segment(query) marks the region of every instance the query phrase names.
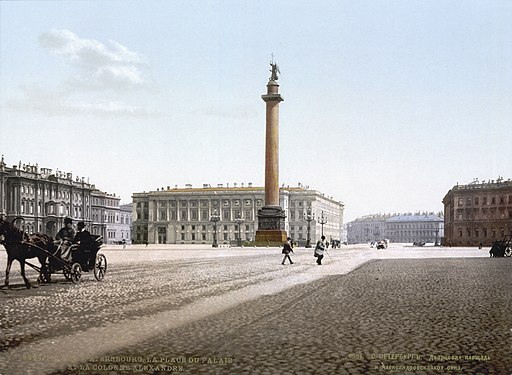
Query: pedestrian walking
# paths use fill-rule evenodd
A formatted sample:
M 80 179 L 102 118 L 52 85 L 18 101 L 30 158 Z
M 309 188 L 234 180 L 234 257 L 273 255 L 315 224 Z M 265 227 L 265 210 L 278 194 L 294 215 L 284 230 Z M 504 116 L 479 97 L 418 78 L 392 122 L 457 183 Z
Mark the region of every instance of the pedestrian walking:
M 315 248 L 315 257 L 317 258 L 316 263 L 319 265 L 323 264 L 321 262 L 324 256 L 325 246 L 325 236 L 321 236 L 321 240 L 317 241 Z
M 285 254 L 281 264 L 283 265 L 285 264 L 285 260 L 288 259 L 291 265 L 293 262 L 289 254 L 292 253 L 293 253 L 293 245 L 292 241 L 290 237 L 289 238 L 288 236 L 287 241 L 283 246 L 282 254 Z

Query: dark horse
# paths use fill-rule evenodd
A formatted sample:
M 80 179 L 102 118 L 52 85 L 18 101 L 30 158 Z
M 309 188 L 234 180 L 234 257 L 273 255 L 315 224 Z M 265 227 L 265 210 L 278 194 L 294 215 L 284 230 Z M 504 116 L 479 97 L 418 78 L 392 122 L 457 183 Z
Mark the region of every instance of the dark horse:
M 47 271 L 46 262 L 49 253 L 54 253 L 54 246 L 52 238 L 44 234 L 38 233 L 28 235 L 6 220 L 0 217 L 0 243 L 3 244 L 7 252 L 7 264 L 5 280 L 5 286 L 9 286 L 9 276 L 11 265 L 14 260 L 18 260 L 21 268 L 21 274 L 24 280 L 26 287 L 30 289 L 31 285 L 25 274 L 25 267 L 26 259 L 37 257 L 41 265 L 39 270 L 40 274 L 39 280 L 44 281 L 49 281 L 49 275 Z

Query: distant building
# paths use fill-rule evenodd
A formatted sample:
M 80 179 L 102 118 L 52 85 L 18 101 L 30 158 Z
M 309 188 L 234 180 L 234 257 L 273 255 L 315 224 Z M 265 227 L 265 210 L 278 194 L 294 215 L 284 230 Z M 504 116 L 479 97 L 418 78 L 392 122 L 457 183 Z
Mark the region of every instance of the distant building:
M 400 243 L 432 243 L 440 245 L 444 234 L 444 219 L 441 217 L 432 213 L 425 213 L 423 214 L 411 214 L 394 216 L 386 220 L 386 236 L 391 242 Z
M 123 242 L 131 244 L 131 204 L 124 205 L 120 205 L 120 199 L 113 194 L 102 192 L 98 190 L 94 190 L 91 194 L 92 208 L 92 220 L 90 224 L 92 234 L 98 234 L 104 237 L 104 243 L 113 244 L 119 244 Z
M 351 222 L 347 223 L 347 240 L 349 244 L 366 243 L 376 242 L 383 239 L 388 239 L 392 242 L 399 243 L 411 243 L 418 242 L 440 244 L 444 233 L 444 221 L 442 217 L 433 213 L 410 213 L 406 214 L 387 214 L 367 215 Z
M 366 215 L 348 223 L 347 224 L 347 240 L 348 244 L 369 243 L 378 241 L 386 238 L 385 222 L 391 215 L 374 214 L 376 215 Z
M 445 244 L 453 246 L 491 246 L 495 240 L 502 239 L 506 235 L 512 235 L 512 181 L 499 178 L 495 180 L 480 182 L 476 180 L 466 185 L 455 185 L 443 198 L 445 217 Z
M 116 234 L 120 229 L 114 228 L 119 222 L 115 220 L 120 218 L 119 198 L 114 195 L 102 192 L 83 178 L 75 177 L 70 173 L 39 167 L 38 165 L 22 164 L 7 166 L 2 155 L 0 162 L 0 215 L 11 222 L 16 218 L 20 219 L 18 225 L 23 227 L 28 233 L 45 233 L 53 237 L 63 225 L 66 217 L 72 218 L 75 225 L 78 221 L 84 221 L 88 230 L 93 234 L 102 235 L 105 242 L 112 242 L 122 235 L 113 235 L 114 230 Z M 127 239 L 131 239 L 129 222 L 122 228 L 122 233 Z
M 216 187 L 205 185 L 201 188 L 192 188 L 191 184 L 183 188 L 170 188 L 147 192 L 133 194 L 133 241 L 138 243 L 198 244 L 213 242 L 213 224 L 210 220 L 215 210 L 220 216 L 220 220 L 217 224 L 217 238 L 219 244 L 229 244 L 238 242 L 239 230 L 236 218 L 244 220 L 240 227 L 240 240 L 246 242 L 253 242 L 257 228 L 257 211 L 264 206 L 264 187 L 253 187 L 251 183 L 246 186 L 242 185 L 224 186 L 220 184 Z M 280 192 L 280 204 L 286 213 L 285 229 L 291 238 L 303 245 L 307 241 L 308 224 L 304 217 L 309 207 L 314 218 L 310 223 L 310 236 L 313 243 L 321 236 L 322 225 L 319 221 L 323 212 L 326 222 L 323 226 L 323 232 L 328 240 L 341 238 L 343 225 L 343 204 L 317 191 L 302 187 L 281 187 Z

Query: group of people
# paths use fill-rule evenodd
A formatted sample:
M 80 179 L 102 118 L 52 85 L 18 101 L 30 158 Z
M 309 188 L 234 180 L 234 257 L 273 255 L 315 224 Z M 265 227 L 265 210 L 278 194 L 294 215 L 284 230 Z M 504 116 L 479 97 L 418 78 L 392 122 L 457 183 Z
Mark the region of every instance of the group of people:
M 322 235 L 320 240 L 316 244 L 314 252 L 314 256 L 318 265 L 322 265 L 322 260 L 324 256 L 325 251 L 328 246 L 328 242 L 325 241 L 325 236 Z M 289 236 L 286 243 L 283 246 L 282 254 L 285 254 L 281 264 L 284 265 L 287 258 L 290 264 L 294 264 L 290 256 L 290 253 L 293 253 L 293 244 L 292 240 Z
M 85 229 L 85 222 L 81 221 L 77 223 L 77 232 L 74 231 L 73 227 L 73 223 L 71 218 L 65 218 L 64 223 L 64 227 L 60 229 L 56 236 L 56 242 L 59 246 L 60 252 L 60 256 L 63 260 L 67 261 L 71 261 L 72 258 L 71 253 L 73 246 L 78 247 L 82 245 L 87 245 L 91 240 L 91 236 L 90 232 Z

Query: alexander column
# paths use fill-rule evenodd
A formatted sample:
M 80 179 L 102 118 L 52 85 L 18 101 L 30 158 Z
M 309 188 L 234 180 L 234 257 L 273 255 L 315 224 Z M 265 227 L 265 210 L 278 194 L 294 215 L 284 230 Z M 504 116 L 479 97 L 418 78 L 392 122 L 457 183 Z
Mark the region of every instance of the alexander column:
M 286 241 L 287 235 L 285 229 L 285 213 L 279 204 L 279 103 L 284 100 L 278 92 L 279 86 L 277 82 L 278 78 L 277 74 L 280 73 L 278 66 L 272 60 L 271 64 L 271 76 L 267 85 L 267 93 L 261 96 L 266 103 L 266 136 L 265 159 L 265 204 L 263 208 L 258 211 L 258 229 L 255 237 L 256 245 L 262 246 L 269 245 L 280 245 Z

